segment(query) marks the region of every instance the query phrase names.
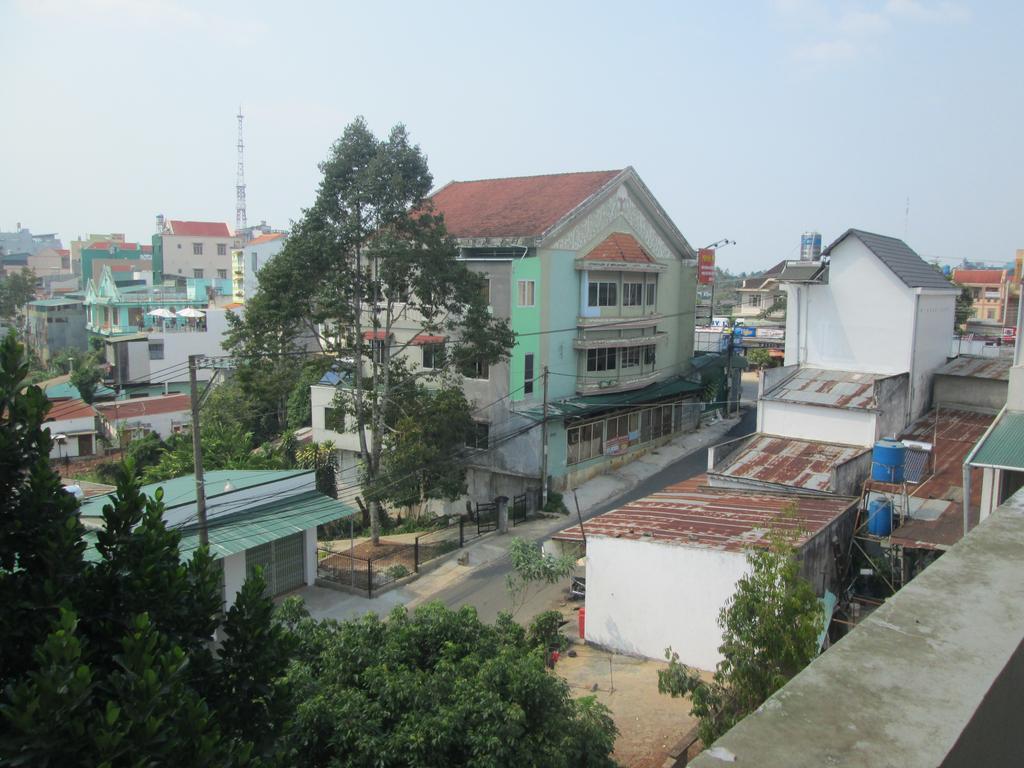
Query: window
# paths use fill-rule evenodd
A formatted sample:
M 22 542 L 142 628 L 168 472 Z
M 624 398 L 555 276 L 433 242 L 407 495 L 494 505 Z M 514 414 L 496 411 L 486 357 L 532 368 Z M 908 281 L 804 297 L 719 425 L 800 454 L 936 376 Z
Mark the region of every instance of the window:
M 607 306 L 617 306 L 617 285 L 613 282 L 591 282 L 588 286 L 588 306 L 594 307 Z
M 489 379 L 489 367 L 487 363 L 481 359 L 477 358 L 463 366 L 462 373 L 466 378 L 486 380 Z
M 524 394 L 532 394 L 534 390 L 534 354 L 526 354 L 524 360 Z
M 481 296 L 486 304 L 490 305 L 491 302 L 490 297 L 490 282 L 489 278 L 483 278 L 480 291 L 481 291 Z
M 372 361 L 380 366 L 384 363 L 385 355 L 385 351 L 387 347 L 387 342 L 383 339 L 374 339 L 370 342 Z
M 643 288 L 642 284 L 638 282 L 625 282 L 623 285 L 623 306 L 641 306 L 642 302 Z
M 574 464 L 603 455 L 603 433 L 604 421 L 597 422 L 567 429 L 567 464 Z
M 193 271 L 193 277 L 197 279 L 202 279 L 204 276 L 204 270 L 200 268 L 194 268 Z
M 614 370 L 617 366 L 617 354 L 618 350 L 615 348 L 601 348 L 587 350 L 587 370 L 591 372 L 597 371 Z
M 218 279 L 227 279 L 228 275 L 226 269 L 218 269 L 217 271 L 217 275 Z
M 760 293 L 752 293 L 748 295 L 748 305 L 752 307 L 760 307 L 762 298 Z
M 217 247 L 217 256 L 223 256 L 227 255 L 227 245 L 223 243 L 218 243 L 216 247 Z
M 656 361 L 655 345 L 649 345 L 644 347 L 643 346 L 644 354 L 643 361 L 645 365 L 655 365 Z
M 254 250 L 251 254 L 251 270 L 254 275 L 258 269 L 258 253 Z
M 638 347 L 633 347 L 631 348 L 625 348 L 621 350 L 621 362 L 620 367 L 624 369 L 627 368 L 639 367 L 641 358 L 641 349 Z
M 344 419 L 345 414 L 342 409 L 331 407 L 325 407 L 325 429 L 331 430 L 337 432 L 344 432 L 345 428 Z
M 475 422 L 467 435 L 466 440 L 467 447 L 483 450 L 488 449 L 489 433 L 489 424 L 482 422 Z
M 531 280 L 518 280 L 518 307 L 533 307 L 535 304 L 535 281 Z
M 203 255 L 203 243 L 199 242 L 195 242 L 192 244 L 193 248 L 193 255 Z
M 164 360 L 164 343 L 161 341 L 148 341 L 148 352 L 150 360 Z
M 422 347 L 422 367 L 425 369 L 437 369 L 443 367 L 444 348 L 444 344 L 424 344 Z

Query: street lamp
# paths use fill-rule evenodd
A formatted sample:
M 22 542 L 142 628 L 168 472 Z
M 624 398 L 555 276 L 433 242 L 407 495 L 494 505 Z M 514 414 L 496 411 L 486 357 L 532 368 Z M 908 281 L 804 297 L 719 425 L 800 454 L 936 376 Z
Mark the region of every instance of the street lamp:
M 65 468 L 69 465 L 69 459 L 64 450 L 66 444 L 67 434 L 61 433 L 54 436 L 54 440 L 58 443 L 58 458 L 63 460 Z

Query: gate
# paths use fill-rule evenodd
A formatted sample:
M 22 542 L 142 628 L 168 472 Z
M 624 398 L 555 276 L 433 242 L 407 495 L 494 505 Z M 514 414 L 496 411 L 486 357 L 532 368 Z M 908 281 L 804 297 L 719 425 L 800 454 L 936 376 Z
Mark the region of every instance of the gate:
M 493 502 L 487 503 L 476 503 L 476 521 L 479 535 L 496 530 L 498 525 L 497 503 Z
M 524 493 L 513 497 L 510 507 L 510 514 L 512 525 L 516 526 L 526 521 L 531 513 L 539 509 L 540 503 L 540 489 L 527 489 Z

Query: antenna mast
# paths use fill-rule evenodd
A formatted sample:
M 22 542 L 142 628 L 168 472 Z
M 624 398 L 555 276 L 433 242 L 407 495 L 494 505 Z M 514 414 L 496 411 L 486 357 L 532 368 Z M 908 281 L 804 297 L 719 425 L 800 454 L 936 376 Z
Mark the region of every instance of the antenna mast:
M 246 211 L 246 187 L 244 179 L 244 153 L 243 130 L 243 113 L 240 105 L 238 115 L 237 169 L 236 188 L 236 224 L 235 231 L 237 235 L 247 228 Z

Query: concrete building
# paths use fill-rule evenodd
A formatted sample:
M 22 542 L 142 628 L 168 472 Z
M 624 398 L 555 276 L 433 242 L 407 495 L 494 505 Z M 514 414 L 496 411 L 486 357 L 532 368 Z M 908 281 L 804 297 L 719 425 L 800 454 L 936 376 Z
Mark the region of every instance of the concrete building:
M 69 250 L 70 262 L 73 274 L 80 276 L 82 275 L 82 267 L 81 262 L 82 250 L 93 242 L 126 243 L 126 238 L 124 233 L 90 233 L 83 238 L 81 236 L 71 241 Z
M 0 253 L 9 254 L 35 254 L 44 249 L 59 250 L 63 248 L 62 242 L 55 233 L 33 234 L 29 228 L 23 228 L 19 221 L 14 231 L 8 232 L 0 231 Z
M 1012 364 L 1012 355 L 1003 354 L 993 357 L 977 357 L 964 355 L 953 359 L 934 373 L 932 400 L 936 404 L 995 412 L 1001 409 L 1006 403 L 1010 368 Z
M 968 331 L 1001 338 L 1003 327 L 1016 324 L 1016 316 L 1008 317 L 1007 313 L 1011 283 L 1007 270 L 999 269 L 977 269 L 957 268 L 952 271 L 952 279 L 957 285 L 968 289 L 973 300 L 971 315 L 967 321 Z
M 158 232 L 153 237 L 152 244 L 153 250 L 154 272 L 159 269 L 166 278 L 187 278 L 231 280 L 232 262 L 231 249 L 235 247 L 235 240 L 226 223 L 212 222 L 170 220 L 165 222 L 162 216 L 158 218 Z M 226 295 L 232 294 L 230 287 Z
M 233 251 L 233 267 L 232 271 L 233 289 L 233 301 L 243 303 L 254 295 L 258 287 L 257 278 L 259 272 L 268 261 L 281 251 L 286 241 L 287 233 L 279 232 L 272 232 L 265 234 L 260 234 L 247 242 L 240 248 Z
M 54 404 L 45 419 L 44 426 L 49 429 L 53 442 L 49 458 L 54 462 L 96 456 L 100 451 L 97 441 L 97 414 L 95 408 L 79 399 L 64 400 Z
M 899 239 L 850 229 L 824 250 L 822 262 L 787 262 L 778 279 L 787 289 L 786 365 L 889 376 L 904 374 L 909 375 L 905 425 L 927 410 L 934 371 L 945 364 L 954 322 L 955 300 L 959 290 Z
M 833 541 L 849 542 L 855 519 L 856 498 L 729 490 L 707 487 L 700 476 L 584 522 L 586 541 L 586 641 L 617 652 L 664 660 L 665 648 L 672 647 L 684 664 L 711 671 L 721 658 L 722 633 L 716 619 L 734 593 L 738 580 L 751 571 L 745 553 L 753 547 L 765 546 L 771 528 L 792 532 L 801 562 L 801 575 L 813 585 L 819 596 L 836 589 Z M 578 525 L 556 534 L 548 547 L 566 551 L 583 542 Z
M 210 552 L 221 564 L 223 575 L 222 584 L 225 609 L 232 605 L 247 576 L 258 566 L 262 568 L 270 596 L 277 596 L 315 582 L 317 570 L 317 526 L 351 515 L 354 509 L 316 491 L 315 472 L 311 470 L 214 470 L 204 473 Z M 188 560 L 199 545 L 199 533 L 196 521 L 195 477 L 190 475 L 142 487 L 142 492 L 150 496 L 162 487 L 166 507 L 164 517 L 168 527 L 181 530 L 180 554 L 183 561 Z M 88 529 L 102 526 L 102 507 L 109 502 L 108 496 L 98 496 L 82 502 L 80 517 Z M 96 549 L 89 547 L 86 557 L 97 557 Z M 94 534 L 87 534 L 87 541 L 93 541 Z
M 191 429 L 191 397 L 186 394 L 176 393 L 163 396 L 151 396 L 96 404 L 101 431 L 113 444 L 122 446 L 153 432 L 164 441 L 172 435 Z
M 739 319 L 758 318 L 764 314 L 766 320 L 784 320 L 786 315 L 785 302 L 786 292 L 777 280 L 785 264 L 784 260 L 759 275 L 743 279 L 737 289 L 740 299 L 739 303 L 733 307 L 733 315 Z
M 154 263 L 152 247 L 130 242 L 110 240 L 94 240 L 83 244 L 79 251 L 79 267 L 81 278 L 81 288 L 85 290 L 90 280 L 98 282 L 105 266 L 109 268 L 119 282 L 142 280 L 150 284 L 160 283 L 162 279 L 160 266 Z
M 471 499 L 489 500 L 500 494 L 512 496 L 540 486 L 542 377 L 545 366 L 550 370 L 548 389 L 552 418 L 548 423 L 549 471 L 554 489 L 570 487 L 616 463 L 627 461 L 696 423 L 701 407 L 693 404 L 704 385 L 692 373 L 693 321 L 695 290 L 695 253 L 632 168 L 624 170 L 449 183 L 430 198 L 435 213 L 442 214 L 467 268 L 485 277 L 490 312 L 508 320 L 519 339 L 508 361 L 464 372 L 463 389 L 477 411 L 478 427 L 469 440 L 468 477 Z M 401 328 L 392 328 L 389 342 L 393 353 L 403 356 L 417 369 L 428 368 L 447 339 L 423 333 L 411 312 Z M 314 406 L 314 427 L 325 422 L 324 411 L 332 396 L 322 392 Z
M 26 342 L 44 365 L 48 365 L 55 353 L 68 349 L 84 352 L 88 345 L 88 333 L 86 329 L 85 307 L 82 301 L 63 298 L 34 300 L 28 303 L 26 309 L 26 321 L 27 325 Z
M 1024 557 L 1024 494 L 1017 493 L 928 569 L 860 623 L 849 634 L 814 661 L 691 763 L 694 768 L 721 768 L 725 764 L 766 768 L 818 768 L 825 766 L 957 768 L 1018 765 L 1024 750 L 1024 731 L 1020 727 L 1024 670 L 1024 583 L 1019 570 Z

